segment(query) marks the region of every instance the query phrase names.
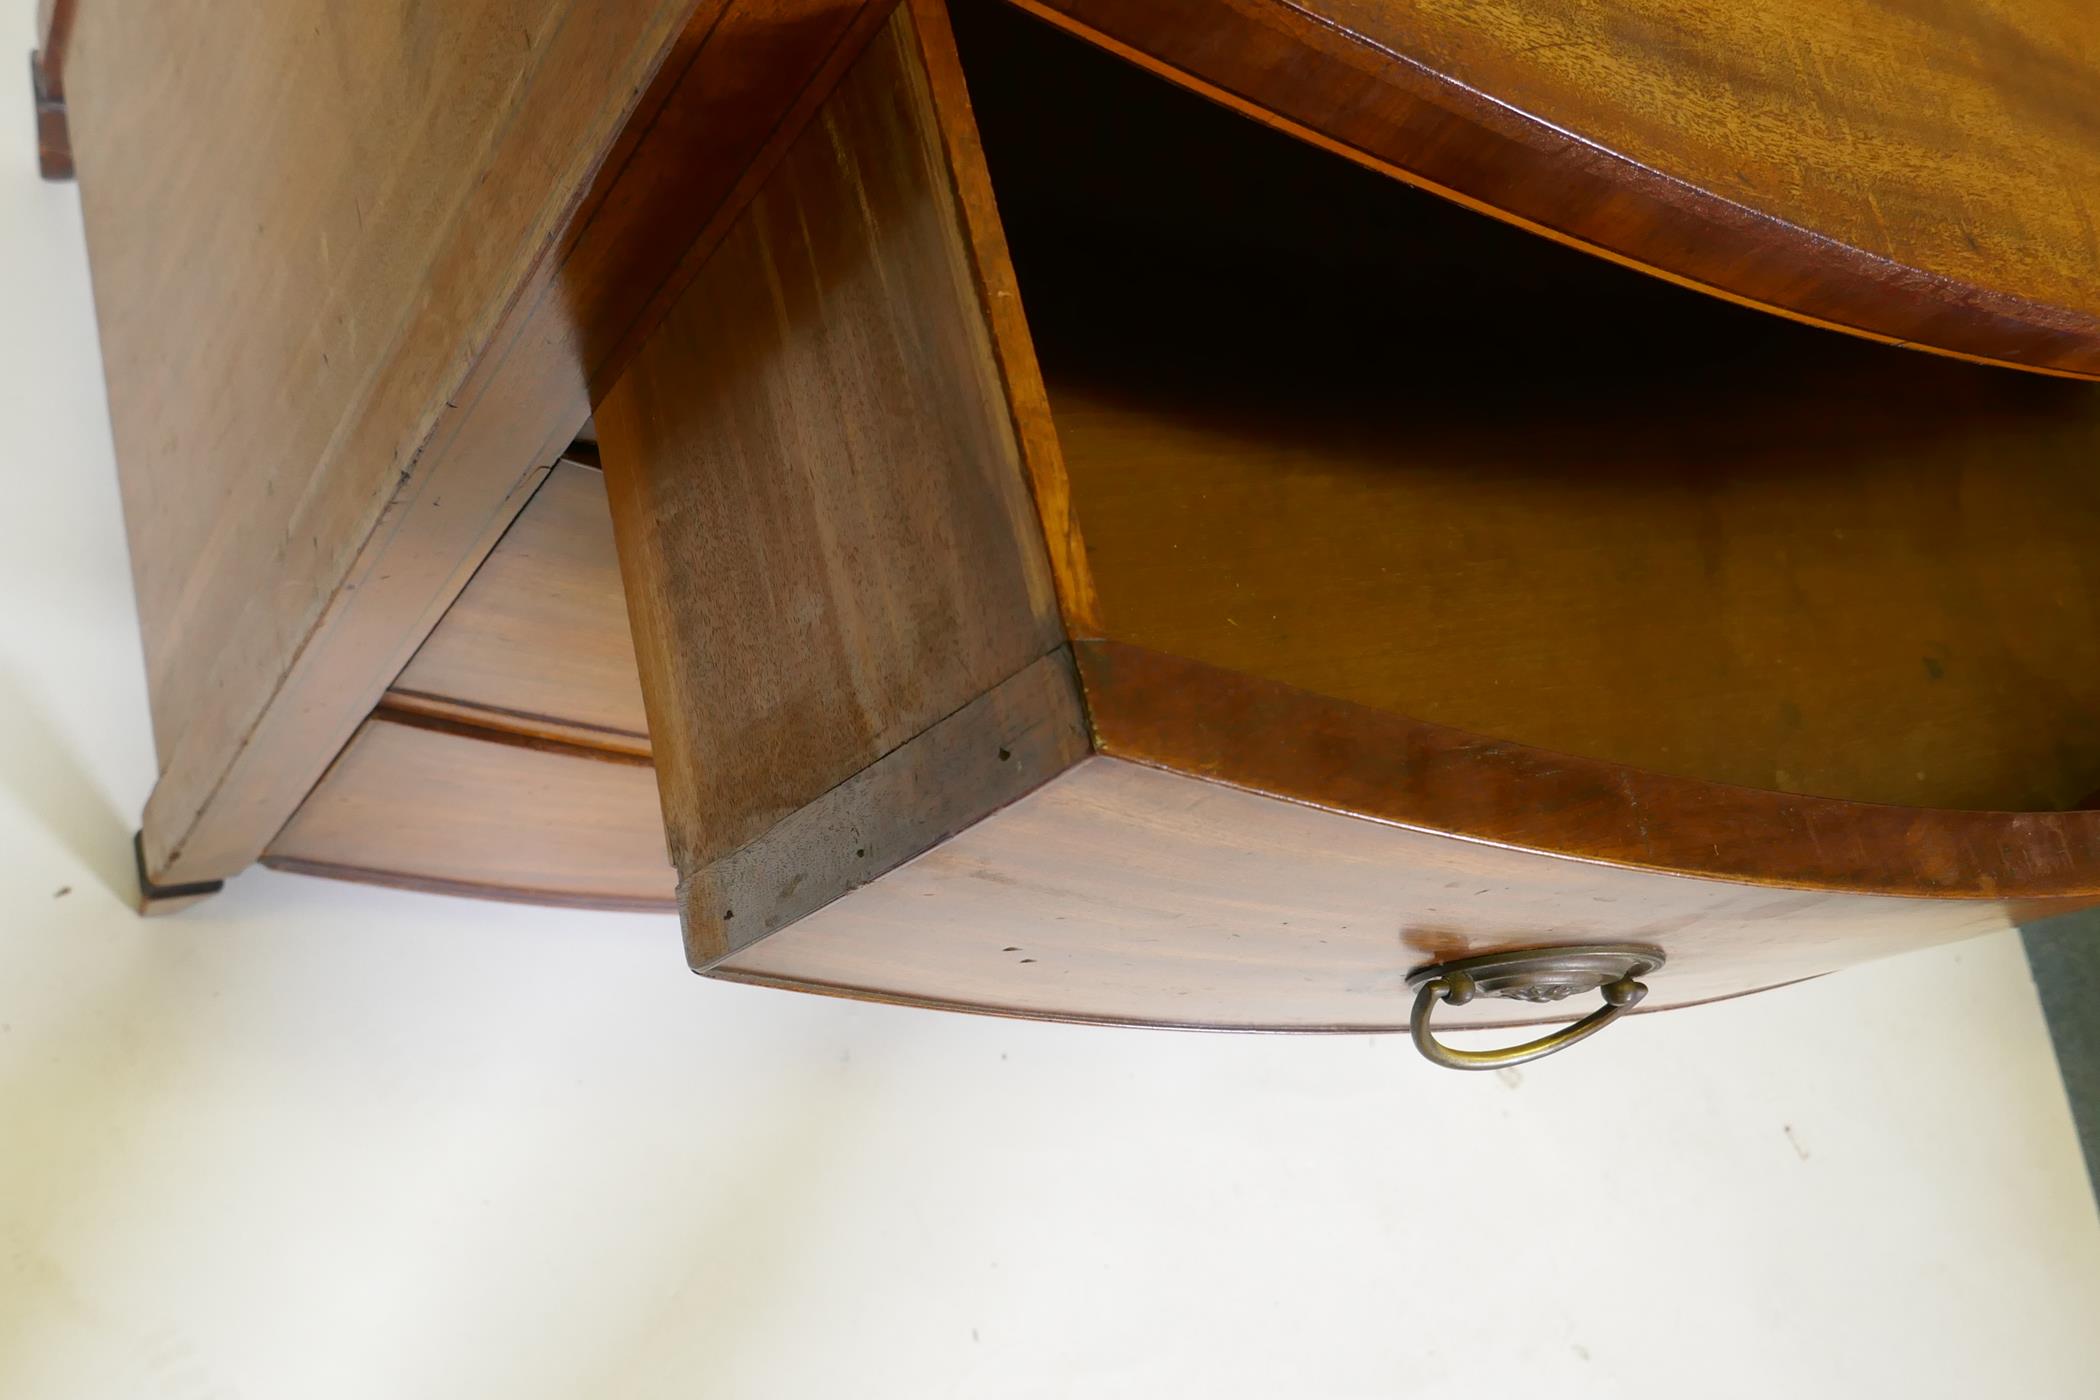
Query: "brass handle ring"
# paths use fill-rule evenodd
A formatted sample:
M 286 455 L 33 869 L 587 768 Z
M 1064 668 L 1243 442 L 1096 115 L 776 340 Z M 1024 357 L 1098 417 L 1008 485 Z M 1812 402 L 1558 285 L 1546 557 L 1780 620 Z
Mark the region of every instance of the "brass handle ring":
M 1485 1070 L 1513 1066 L 1554 1054 L 1596 1034 L 1639 1003 L 1649 989 L 1637 978 L 1661 967 L 1665 957 L 1658 949 L 1631 945 L 1591 945 L 1493 954 L 1453 961 L 1418 970 L 1407 979 L 1417 990 L 1410 1021 L 1412 1040 L 1423 1056 L 1439 1066 L 1461 1070 Z M 1491 1050 L 1460 1050 L 1437 1041 L 1430 1022 L 1437 1002 L 1463 1006 L 1480 994 L 1546 1003 L 1589 989 L 1600 992 L 1606 1005 L 1572 1024 L 1533 1041 Z

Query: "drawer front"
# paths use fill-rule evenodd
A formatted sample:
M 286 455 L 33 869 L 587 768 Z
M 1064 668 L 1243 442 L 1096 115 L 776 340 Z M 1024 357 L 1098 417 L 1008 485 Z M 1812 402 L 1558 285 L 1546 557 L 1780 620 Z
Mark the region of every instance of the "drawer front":
M 648 755 L 650 744 L 604 485 L 600 472 L 571 460 L 557 463 L 546 481 L 390 690 L 386 702 L 393 709 L 529 736 L 554 739 L 631 755 Z
M 554 745 L 486 737 L 422 720 L 408 722 L 377 715 L 366 723 L 263 857 L 266 864 L 284 870 L 494 899 L 596 908 L 669 910 L 674 904 L 675 878 L 666 858 L 654 772 L 646 762 Z
M 1799 981 L 1858 962 L 2011 927 L 2016 913 L 2001 902 L 1766 888 L 1555 857 L 1360 819 L 1114 758 L 1096 755 L 913 862 L 713 964 L 718 978 L 1045 1019 L 1247 1030 L 1380 1032 L 1408 1024 L 1413 970 L 1491 951 L 1567 945 L 1636 944 L 1662 951 L 1668 963 L 1651 977 L 1643 1013 L 1712 1001 Z M 1484 998 L 1437 1011 L 1438 1024 L 1485 1026 L 1561 1020 L 1593 1010 L 1593 997 L 1558 1006 Z M 779 868 L 725 895 L 740 912 L 778 882 Z

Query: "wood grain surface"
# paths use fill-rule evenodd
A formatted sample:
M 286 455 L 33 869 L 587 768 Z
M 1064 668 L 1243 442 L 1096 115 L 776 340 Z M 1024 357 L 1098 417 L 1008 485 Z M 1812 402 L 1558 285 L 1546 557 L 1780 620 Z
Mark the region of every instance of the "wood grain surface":
M 1667 875 L 1561 858 L 1346 816 L 1112 758 L 1095 757 L 924 856 L 723 962 L 711 975 L 772 985 L 1030 1017 L 1212 1028 L 1318 1031 L 1401 1030 L 1409 1017 L 1408 971 L 1462 954 L 1569 943 L 1633 941 L 1661 946 L 1670 957 L 1642 1010 L 1682 1006 L 1791 982 L 1877 957 L 2006 928 L 2022 911 L 1996 900 L 1920 899 L 1796 890 Z M 1453 1025 L 1566 1019 L 1580 1009 L 1485 1001 L 1438 1012 Z
M 494 728 L 645 756 L 651 751 L 603 478 L 597 470 L 566 460 L 559 463 L 388 692 L 386 704 L 396 710 L 446 717 Z
M 1670 957 L 1643 1010 L 1684 1006 L 1785 984 L 1891 954 L 2002 929 L 2100 902 L 2100 813 L 1970 813 L 1866 806 L 1677 780 L 1459 734 L 1114 643 L 1074 644 L 1102 753 L 910 863 L 712 966 L 710 975 L 774 986 L 1027 1017 L 1205 1028 L 1338 1031 L 1401 1030 L 1408 1020 L 1407 972 L 1435 961 L 1485 952 L 1596 941 L 1652 943 Z M 1456 1025 L 1567 1019 L 1587 1009 L 1484 1002 L 1438 1015 Z
M 367 721 L 263 857 L 274 868 L 403 887 L 501 900 L 598 908 L 667 910 L 674 906 L 674 876 L 665 855 L 652 770 L 646 762 L 555 744 L 520 742 L 481 732 L 382 713 Z
M 1408 407 L 1408 433 L 1305 406 L 1268 412 L 1220 404 L 1201 415 L 1095 388 L 1054 391 L 1109 636 L 1413 718 L 1576 755 L 1723 783 L 1870 802 L 2006 810 L 2059 810 L 2100 784 L 2100 437 L 2100 408 L 2031 420 L 1981 385 L 1930 375 L 1905 387 L 1826 377 L 1819 391 L 1784 404 L 1741 402 L 1701 423 L 1715 449 L 1687 448 L 1679 423 L 1584 423 L 1540 417 L 1447 417 L 1422 400 Z
M 1640 869 L 1800 888 L 1944 899 L 2079 900 L 2100 896 L 2100 811 L 1969 811 L 1846 802 L 1678 778 L 1501 741 L 1416 721 L 1120 643 L 1074 644 L 1101 751 L 1308 804 L 1470 839 Z
M 495 0 L 437 8 L 397 0 L 350 10 L 299 0 L 232 27 L 213 8 L 185 0 L 133 14 L 114 6 L 87 6 L 67 66 L 76 140 L 90 175 L 83 199 L 162 769 L 145 821 L 148 866 L 166 882 L 227 875 L 254 859 L 416 649 L 588 412 L 589 388 L 626 338 L 644 332 L 656 296 L 737 199 L 744 175 L 786 140 L 866 30 L 861 0 L 621 0 L 605 5 Z
M 674 862 L 689 879 L 1053 650 L 1063 641 L 1042 547 L 909 16 L 899 11 L 845 76 L 595 413 Z M 688 926 L 720 915 L 688 905 Z
M 165 761 L 209 731 L 234 746 L 319 618 L 537 256 L 553 238 L 679 27 L 675 6 L 633 2 L 573 25 L 567 4 L 489 1 L 437 8 L 402 1 L 348 9 L 304 2 L 270 6 L 252 24 L 228 25 L 213 6 L 179 0 L 138 10 L 89 4 L 77 25 L 72 80 L 75 135 L 93 174 L 82 193 L 159 748 Z M 547 463 L 536 440 L 511 460 L 494 500 L 454 493 L 454 514 L 487 514 L 529 470 Z
M 1920 806 L 2054 810 L 2100 786 L 2100 573 L 2088 544 L 2100 527 L 2100 388 L 1904 353 L 1699 297 L 1458 209 L 1246 120 L 1074 43 L 1043 53 L 1038 25 L 962 24 L 986 151 L 1061 439 L 1071 505 L 1095 585 L 1098 634 L 1458 729 L 1669 773 L 1783 791 Z M 1085 94 L 1054 127 L 1036 116 L 1059 92 Z
M 936 125 L 954 188 L 977 294 L 990 325 L 992 343 L 1042 531 L 1066 629 L 1071 635 L 1090 636 L 1098 632 L 1098 602 L 1083 539 L 1071 511 L 1069 482 L 984 153 L 948 9 L 943 0 L 910 0 L 908 8 L 920 40 L 918 51 L 938 119 Z
M 1692 286 L 1822 324 L 1968 357 L 2100 377 L 2100 92 L 2100 11 L 2085 0 L 1949 5 L 1936 0 L 1790 0 L 1764 5 L 1648 0 L 1546 6 L 1510 0 L 1018 0 L 1025 8 L 1229 106 L 1475 208 Z
M 1026 668 L 811 801 L 769 831 L 695 874 L 682 889 L 688 960 L 702 971 L 949 839 L 1090 755 L 1092 748 L 1070 655 L 1061 649 Z M 947 911 L 927 910 L 928 918 L 947 918 Z

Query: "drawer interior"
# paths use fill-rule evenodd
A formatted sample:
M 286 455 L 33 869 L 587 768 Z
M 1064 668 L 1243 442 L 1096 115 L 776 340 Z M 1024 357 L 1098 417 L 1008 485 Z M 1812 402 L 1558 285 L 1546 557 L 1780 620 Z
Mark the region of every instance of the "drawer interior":
M 2100 386 L 1962 363 L 1782 319 L 1631 270 L 1451 204 L 1236 114 L 996 4 L 957 3 L 954 17 L 993 184 L 1046 383 L 1107 636 L 1416 719 L 1661 772 L 1787 792 L 1920 807 L 2063 810 L 2100 788 Z

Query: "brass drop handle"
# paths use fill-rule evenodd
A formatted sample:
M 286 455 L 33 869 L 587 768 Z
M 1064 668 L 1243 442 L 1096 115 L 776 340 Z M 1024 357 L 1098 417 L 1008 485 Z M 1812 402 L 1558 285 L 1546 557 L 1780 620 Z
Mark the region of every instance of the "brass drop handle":
M 1481 955 L 1420 968 L 1406 979 L 1417 992 L 1409 1024 L 1415 1046 L 1431 1062 L 1450 1069 L 1483 1070 L 1513 1066 L 1554 1054 L 1599 1032 L 1641 1001 L 1648 989 L 1638 978 L 1662 967 L 1666 956 L 1658 949 L 1637 945 L 1581 945 Z M 1437 1041 L 1430 1020 L 1439 1001 L 1461 1006 L 1482 995 L 1546 1004 L 1592 989 L 1601 993 L 1606 1004 L 1574 1023 L 1533 1041 L 1491 1050 L 1460 1050 Z

